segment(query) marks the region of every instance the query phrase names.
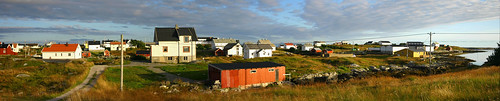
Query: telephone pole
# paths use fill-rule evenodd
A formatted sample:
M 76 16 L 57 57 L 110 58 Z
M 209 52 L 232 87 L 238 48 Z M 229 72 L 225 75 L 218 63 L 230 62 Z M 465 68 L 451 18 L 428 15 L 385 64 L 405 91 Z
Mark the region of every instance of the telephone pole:
M 121 59 L 120 65 L 121 73 L 120 78 L 121 76 L 120 81 L 120 91 L 123 91 L 123 34 L 121 34 L 121 38 L 120 47 L 121 52 L 120 61 Z
M 436 34 L 431 32 L 430 32 L 428 33 L 430 36 L 430 41 L 429 39 L 430 44 L 429 55 L 429 65 L 433 64 L 432 63 L 432 51 L 433 47 L 432 42 L 432 34 Z

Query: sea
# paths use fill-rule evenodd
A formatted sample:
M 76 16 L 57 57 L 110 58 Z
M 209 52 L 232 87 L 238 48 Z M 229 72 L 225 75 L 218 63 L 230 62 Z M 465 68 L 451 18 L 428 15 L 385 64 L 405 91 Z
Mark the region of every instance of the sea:
M 482 65 L 487 61 L 488 56 L 492 55 L 494 51 L 495 50 L 482 50 L 486 52 L 469 53 L 460 55 L 458 56 L 462 56 L 469 59 L 475 60 L 475 62 L 472 62 L 472 64 L 481 66 Z

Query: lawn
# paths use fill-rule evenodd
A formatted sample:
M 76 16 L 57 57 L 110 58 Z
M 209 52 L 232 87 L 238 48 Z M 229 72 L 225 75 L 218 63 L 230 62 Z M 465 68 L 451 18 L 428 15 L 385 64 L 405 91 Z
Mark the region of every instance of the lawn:
M 155 82 L 164 80 L 163 75 L 157 74 L 151 71 L 146 69 L 146 67 L 136 66 L 132 67 L 124 67 L 124 87 L 129 89 L 133 89 L 142 88 L 150 85 L 154 83 Z M 120 85 L 120 67 L 110 67 L 106 69 L 107 70 L 103 73 L 103 77 L 105 77 L 105 80 L 111 83 Z
M 156 67 L 154 68 L 159 68 L 167 72 L 176 75 L 180 75 L 178 76 L 184 77 L 195 80 L 204 80 L 208 79 L 208 64 L 206 63 L 199 63 L 197 64 L 183 64 L 172 66 L 162 66 Z

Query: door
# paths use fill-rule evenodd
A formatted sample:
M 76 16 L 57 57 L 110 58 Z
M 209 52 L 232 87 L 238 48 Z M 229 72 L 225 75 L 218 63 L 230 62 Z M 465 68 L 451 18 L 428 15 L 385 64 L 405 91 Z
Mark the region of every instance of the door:
M 277 76 L 275 76 L 276 82 L 279 82 L 279 69 L 276 69 L 275 71 L 275 75 Z

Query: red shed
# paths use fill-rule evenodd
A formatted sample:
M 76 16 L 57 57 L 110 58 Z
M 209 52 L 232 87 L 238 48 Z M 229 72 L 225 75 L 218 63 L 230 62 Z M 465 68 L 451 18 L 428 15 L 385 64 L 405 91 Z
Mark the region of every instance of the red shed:
M 262 84 L 266 84 L 283 81 L 285 80 L 285 69 L 285 65 L 280 64 L 272 62 L 252 62 L 248 63 L 233 63 L 213 64 L 209 64 L 208 67 L 209 76 L 209 80 L 214 81 L 219 80 L 222 88 L 245 88 L 253 85 Z
M 83 52 L 82 55 L 82 57 L 88 58 L 86 57 L 91 57 L 91 52 Z
M 314 48 L 310 50 L 312 51 L 310 52 L 315 53 L 321 53 L 323 51 L 319 48 Z
M 18 53 L 13 51 L 12 47 L 10 46 L 12 45 L 0 43 L 0 55 L 17 55 Z
M 326 49 L 322 51 L 324 52 L 322 53 L 326 54 L 333 53 L 333 50 L 331 49 Z

